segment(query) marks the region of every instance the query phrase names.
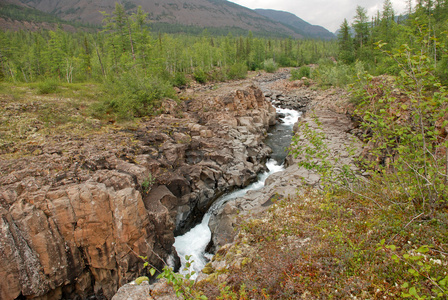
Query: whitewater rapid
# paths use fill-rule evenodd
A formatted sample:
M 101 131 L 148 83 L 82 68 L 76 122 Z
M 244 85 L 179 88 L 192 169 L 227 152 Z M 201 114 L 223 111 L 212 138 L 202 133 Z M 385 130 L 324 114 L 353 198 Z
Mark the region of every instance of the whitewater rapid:
M 248 190 L 258 190 L 264 187 L 265 180 L 272 174 L 284 170 L 283 163 L 272 158 L 267 162 L 266 166 L 269 170 L 257 176 L 259 180 L 242 189 L 234 191 L 221 197 L 214 202 L 208 211 L 203 217 L 202 222 L 183 235 L 175 238 L 174 246 L 181 260 L 182 266 L 179 272 L 185 274 L 194 271 L 195 273 L 192 277 L 192 279 L 196 278 L 197 274 L 202 270 L 212 255 L 204 252 L 211 239 L 211 232 L 208 225 L 211 215 L 226 203 L 231 200 L 245 195 Z M 292 135 L 292 127 L 299 118 L 301 113 L 293 110 L 287 109 L 277 108 L 277 113 L 284 115 L 281 119 L 282 123 L 275 125 L 275 130 L 269 135 L 278 134 L 286 135 L 286 141 L 282 141 L 285 145 L 276 151 L 284 151 L 285 153 L 281 153 L 280 158 L 286 156 L 286 149 L 290 143 Z M 193 261 L 189 270 L 184 270 L 186 262 L 185 256 L 190 256 L 190 262 Z M 282 135 L 280 138 L 285 139 Z

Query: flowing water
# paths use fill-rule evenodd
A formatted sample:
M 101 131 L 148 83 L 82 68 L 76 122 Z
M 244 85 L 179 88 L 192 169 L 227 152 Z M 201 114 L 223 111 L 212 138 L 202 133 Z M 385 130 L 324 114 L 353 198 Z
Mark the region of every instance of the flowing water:
M 251 184 L 243 189 L 237 190 L 223 196 L 216 200 L 208 211 L 204 216 L 202 222 L 194 227 L 188 232 L 181 236 L 176 236 L 174 246 L 182 262 L 181 273 L 185 273 L 190 271 L 194 271 L 197 273 L 191 278 L 195 278 L 196 274 L 203 269 L 211 255 L 204 252 L 211 239 L 211 232 L 208 226 L 209 221 L 212 213 L 216 211 L 227 202 L 233 199 L 244 196 L 248 190 L 257 190 L 262 188 L 266 179 L 273 173 L 283 170 L 283 162 L 287 154 L 287 148 L 290 144 L 293 133 L 292 128 L 294 124 L 298 119 L 301 113 L 293 110 L 277 108 L 277 113 L 283 114 L 285 117 L 281 119 L 283 123 L 279 123 L 270 129 L 268 136 L 265 143 L 272 148 L 273 152 L 270 159 L 266 165 L 268 170 L 258 176 L 258 181 Z M 185 255 L 191 256 L 190 261 L 194 261 L 189 271 L 183 271 L 186 262 Z

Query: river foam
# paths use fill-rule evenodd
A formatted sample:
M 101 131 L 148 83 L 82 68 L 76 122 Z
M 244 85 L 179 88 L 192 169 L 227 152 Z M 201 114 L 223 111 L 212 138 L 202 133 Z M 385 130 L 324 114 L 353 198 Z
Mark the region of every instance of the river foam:
M 272 174 L 284 170 L 282 162 L 286 154 L 285 148 L 289 146 L 292 135 L 292 128 L 300 116 L 300 112 L 288 109 L 277 108 L 277 113 L 283 114 L 282 123 L 277 124 L 271 132 L 272 134 L 269 139 L 272 139 L 271 143 L 277 147 L 268 144 L 274 150 L 273 157 L 266 164 L 268 170 L 258 176 L 258 181 L 255 182 L 242 189 L 234 191 L 223 196 L 216 200 L 204 216 L 202 222 L 183 235 L 175 238 L 174 246 L 181 260 L 182 265 L 180 273 L 185 274 L 194 271 L 195 273 L 192 277 L 192 279 L 196 278 L 197 274 L 201 271 L 209 260 L 211 255 L 206 253 L 205 250 L 211 239 L 211 232 L 208 226 L 211 214 L 217 210 L 230 200 L 244 196 L 248 190 L 258 190 L 264 187 L 265 180 Z M 190 262 L 193 261 L 189 270 L 185 270 L 186 260 L 185 256 L 190 256 Z M 273 140 L 277 135 L 281 135 L 278 140 Z M 283 150 L 283 153 L 275 153 Z

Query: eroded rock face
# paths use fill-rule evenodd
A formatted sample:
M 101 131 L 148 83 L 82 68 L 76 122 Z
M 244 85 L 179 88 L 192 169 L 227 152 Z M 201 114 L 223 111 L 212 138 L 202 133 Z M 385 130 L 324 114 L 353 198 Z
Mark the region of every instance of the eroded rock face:
M 285 163 L 287 167 L 284 171 L 273 174 L 265 180 L 265 187 L 257 191 L 249 191 L 245 196 L 228 202 L 210 218 L 209 225 L 212 235 L 212 241 L 209 251 L 214 252 L 222 246 L 233 242 L 236 233 L 235 228 L 240 220 L 246 220 L 261 213 L 277 200 L 294 196 L 300 191 L 300 187 L 304 184 L 319 187 L 320 178 L 318 174 L 297 165 L 298 161 L 306 158 L 302 157 L 295 158 L 289 154 Z M 358 170 L 353 160 L 361 154 L 362 144 L 357 138 L 349 133 L 354 127 L 348 115 L 333 111 L 334 103 L 325 96 L 316 94 L 313 101 L 309 106 L 312 110 L 302 116 L 300 122 L 308 124 L 309 128 L 319 131 L 323 131 L 325 135 L 325 142 L 330 152 L 339 156 L 338 164 L 351 166 L 354 170 Z M 308 144 L 306 139 L 296 125 L 295 130 L 299 140 L 298 147 Z M 316 116 L 321 123 L 321 128 L 314 122 Z M 353 148 L 353 153 L 349 153 L 348 147 Z M 334 100 L 342 101 L 333 95 Z M 299 92 L 293 90 L 293 95 Z
M 263 142 L 268 128 L 276 122 L 276 114 L 275 109 L 270 103 L 266 101 L 261 91 L 253 86 L 242 88 L 225 90 L 215 94 L 208 92 L 200 98 L 204 101 L 186 101 L 189 117 L 182 120 L 175 118 L 169 119 L 174 123 L 179 122 L 184 129 L 183 133 L 172 133 L 159 138 L 162 151 L 159 155 L 166 164 L 178 166 L 174 172 L 169 170 L 163 174 L 155 174 L 176 197 L 180 198 L 177 214 L 175 234 L 182 234 L 200 220 L 214 200 L 225 192 L 234 188 L 243 187 L 256 179 L 257 173 L 265 168 L 264 164 L 271 151 Z
M 264 163 L 271 150 L 262 143 L 267 127 L 275 123 L 275 109 L 268 103 L 260 90 L 254 86 L 229 87 L 224 91 L 197 93 L 191 99 L 180 104 L 168 100 L 164 106 L 165 114 L 142 123 L 137 129 L 130 131 L 115 129 L 90 137 L 60 136 L 49 137 L 31 155 L 16 159 L 8 158 L 0 160 L 0 279 L 0 299 L 13 299 L 20 296 L 38 299 L 67 299 L 94 295 L 98 298 L 110 299 L 119 287 L 141 274 L 144 261 L 138 256 L 144 256 L 154 266 L 160 269 L 171 254 L 176 256 L 173 246 L 175 232 L 183 232 L 209 207 L 214 199 L 227 190 L 245 185 L 256 178 L 256 173 L 264 169 Z
M 26 190 L 19 194 L 13 203 L 7 203 L 9 210 L 2 205 L 1 213 L 0 234 L 1 253 L 0 274 L 9 279 L 6 283 L 0 283 L 1 287 L 2 299 L 13 299 L 21 294 L 29 296 L 42 296 L 53 290 L 71 283 L 71 287 L 78 294 L 85 296 L 90 293 L 102 294 L 109 299 L 114 294 L 119 285 L 124 284 L 135 277 L 142 265 L 134 253 L 151 253 L 155 247 L 154 226 L 150 219 L 150 214 L 146 211 L 140 192 L 130 185 L 116 190 L 96 181 L 90 180 L 80 184 L 74 184 L 54 189 L 49 186 L 44 186 L 37 190 Z M 67 289 L 64 293 L 72 292 Z

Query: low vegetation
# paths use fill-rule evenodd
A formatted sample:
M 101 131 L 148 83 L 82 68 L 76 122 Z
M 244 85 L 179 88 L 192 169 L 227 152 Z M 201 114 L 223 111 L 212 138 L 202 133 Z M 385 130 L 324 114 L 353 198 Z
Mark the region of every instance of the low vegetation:
M 446 243 L 448 242 L 447 211 L 439 211 L 431 219 L 417 218 L 412 209 L 398 209 L 389 201 L 379 198 L 374 202 L 342 190 L 331 194 L 309 189 L 300 192 L 297 196 L 277 202 L 266 215 L 242 224 L 237 244 L 225 255 L 230 263 L 237 253 L 245 258 L 241 268 L 229 268 L 225 292 L 223 288 L 211 281 L 200 287 L 210 299 L 240 299 L 347 299 L 351 298 L 364 299 L 392 299 L 411 297 L 417 299 L 435 298 L 442 299 L 448 295 L 448 284 Z
M 84 83 L 104 86 L 104 97 L 100 99 L 102 105 L 96 105 L 97 115 L 106 115 L 117 120 L 127 120 L 143 116 L 156 114 L 161 102 L 166 97 L 175 98 L 174 87 L 181 87 L 189 83 L 191 79 L 201 84 L 208 82 L 241 79 L 247 77 L 247 71 L 264 70 L 272 72 L 281 67 L 298 66 L 309 63 L 316 59 L 337 54 L 337 42 L 315 41 L 309 40 L 297 41 L 290 39 L 273 39 L 254 37 L 251 32 L 235 37 L 230 33 L 226 36 L 212 35 L 206 30 L 199 36 L 159 34 L 151 33 L 148 23 L 148 14 L 139 8 L 130 16 L 122 5 L 117 4 L 113 13 L 104 15 L 103 32 L 66 32 L 59 28 L 53 31 L 44 30 L 36 32 L 17 31 L 19 32 L 0 31 L 0 81 L 18 84 L 27 83 L 31 86 L 36 83 L 41 94 L 55 93 L 59 85 L 66 84 Z M 2 6 L 4 13 L 8 13 L 7 6 Z
M 32 145 L 42 143 L 46 136 L 65 135 L 87 135 L 99 130 L 108 125 L 107 115 L 100 119 L 95 116 L 94 105 L 100 103 L 103 96 L 103 92 L 101 86 L 90 84 L 70 84 L 58 83 L 50 80 L 33 84 L 20 84 L 0 83 L 0 153 L 14 153 L 18 155 L 28 153 L 27 148 Z

